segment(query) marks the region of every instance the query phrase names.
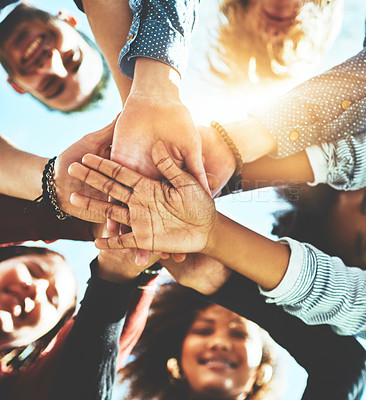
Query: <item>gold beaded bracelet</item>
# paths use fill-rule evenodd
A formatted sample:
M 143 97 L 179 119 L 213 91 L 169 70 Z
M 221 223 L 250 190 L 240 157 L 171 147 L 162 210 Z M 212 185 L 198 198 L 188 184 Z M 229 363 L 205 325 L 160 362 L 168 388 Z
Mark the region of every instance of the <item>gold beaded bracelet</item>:
M 211 121 L 211 127 L 212 127 L 217 130 L 217 131 L 222 137 L 228 146 L 229 146 L 233 153 L 235 157 L 236 161 L 236 172 L 235 170 L 236 175 L 241 175 L 242 173 L 243 165 L 243 161 L 240 153 L 238 149 L 222 125 L 215 121 Z

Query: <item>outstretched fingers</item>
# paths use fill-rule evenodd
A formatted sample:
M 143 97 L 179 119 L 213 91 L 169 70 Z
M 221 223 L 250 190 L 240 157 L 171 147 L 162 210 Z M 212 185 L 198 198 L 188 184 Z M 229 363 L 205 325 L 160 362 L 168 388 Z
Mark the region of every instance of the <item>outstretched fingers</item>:
M 87 154 L 82 158 L 82 163 L 86 166 L 100 172 L 100 173 L 105 175 L 120 183 L 129 187 L 134 188 L 142 178 L 142 175 L 120 164 L 110 160 L 102 158 L 93 154 Z
M 130 226 L 130 217 L 128 209 L 115 204 L 94 199 L 85 196 L 78 193 L 72 193 L 70 199 L 70 203 L 76 207 L 84 209 L 93 212 L 93 216 L 98 217 L 98 220 L 104 221 L 108 219 Z
M 78 163 L 74 163 L 70 165 L 68 172 L 71 176 L 84 182 L 94 188 L 122 202 L 127 204 L 131 196 L 132 191 L 114 180 L 96 171 Z
M 98 249 L 102 250 L 115 249 L 119 249 L 138 248 L 136 240 L 132 231 L 129 233 L 117 236 L 115 236 L 107 238 L 97 238 L 95 241 L 95 245 Z

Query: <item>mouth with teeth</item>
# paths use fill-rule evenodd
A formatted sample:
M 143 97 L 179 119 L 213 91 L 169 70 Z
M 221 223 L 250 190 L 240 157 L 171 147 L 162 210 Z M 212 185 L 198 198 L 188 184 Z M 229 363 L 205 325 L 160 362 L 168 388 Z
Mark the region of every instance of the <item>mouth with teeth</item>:
M 28 67 L 33 65 L 40 61 L 46 54 L 50 52 L 49 47 L 49 40 L 45 34 L 41 34 L 35 38 L 28 40 L 24 47 L 22 56 L 20 59 L 20 64 L 24 67 L 28 66 Z
M 4 290 L 3 296 L 3 300 L 4 304 L 8 310 L 8 312 L 16 318 L 21 318 L 30 313 L 35 307 L 35 303 L 34 298 L 27 296 L 22 295 L 19 291 L 7 289 L 8 290 Z
M 226 358 L 216 357 L 212 357 L 208 358 L 200 358 L 198 361 L 199 365 L 202 365 L 211 370 L 216 370 L 221 371 L 234 369 L 238 367 L 238 363 L 227 359 Z

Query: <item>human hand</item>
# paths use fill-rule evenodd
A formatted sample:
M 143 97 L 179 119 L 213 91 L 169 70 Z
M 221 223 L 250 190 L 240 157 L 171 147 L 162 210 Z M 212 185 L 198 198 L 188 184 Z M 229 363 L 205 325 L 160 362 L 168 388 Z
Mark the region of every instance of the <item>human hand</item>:
M 70 203 L 70 197 L 71 193 L 76 191 L 93 198 L 100 199 L 106 199 L 106 196 L 100 192 L 72 177 L 68 173 L 68 168 L 72 162 L 81 162 L 82 157 L 87 153 L 96 154 L 105 158 L 109 158 L 110 152 L 110 146 L 112 142 L 115 120 L 111 124 L 100 130 L 85 136 L 77 142 L 72 145 L 57 157 L 55 164 L 54 180 L 56 187 L 57 201 L 61 209 L 67 213 L 81 219 L 93 222 L 105 222 L 105 217 L 101 217 L 100 214 L 96 214 L 91 211 L 81 209 L 74 206 Z
M 90 211 L 99 212 L 105 217 L 130 226 L 133 232 L 107 239 L 96 239 L 96 246 L 101 249 L 114 248 L 136 248 L 161 252 L 176 253 L 200 252 L 204 249 L 207 243 L 209 233 L 215 222 L 216 212 L 213 200 L 195 179 L 175 165 L 166 148 L 162 142 L 158 142 L 153 146 L 152 153 L 153 160 L 159 172 L 170 182 L 153 180 L 145 177 L 136 172 L 111 161 L 92 155 L 86 155 L 83 159 L 84 166 L 77 163 L 72 164 L 69 169 L 71 176 L 77 178 L 127 205 L 128 208 L 88 198 L 75 192 L 70 199 L 73 205 L 86 208 Z
M 182 166 L 184 162 L 186 168 L 201 184 L 209 194 L 208 185 L 202 161 L 202 150 L 201 139 L 194 124 L 187 108 L 181 103 L 179 96 L 177 72 L 165 64 L 158 61 L 139 57 L 136 62 L 135 75 L 131 92 L 126 102 L 123 112 L 117 120 L 112 147 L 111 159 L 120 163 L 150 178 L 159 178 L 160 176 L 151 158 L 151 147 L 158 140 L 163 140 L 171 156 L 178 165 Z
M 138 250 L 132 249 L 126 250 L 114 249 L 112 250 L 101 250 L 98 256 L 98 268 L 96 272 L 99 277 L 105 280 L 118 283 L 123 283 L 136 278 L 143 271 L 151 266 L 159 260 L 159 255 L 151 253 L 148 262 L 143 266 L 135 264 L 136 252 Z M 103 230 L 103 237 L 112 237 L 120 232 L 113 230 L 113 225 L 105 223 Z
M 191 288 L 205 295 L 210 295 L 216 292 L 229 278 L 232 271 L 219 261 L 217 261 L 210 257 L 202 254 L 188 254 L 184 262 L 176 263 L 171 259 L 160 262 L 162 266 L 166 268 L 178 283 Z
M 202 141 L 202 151 L 204 159 L 204 165 L 208 179 L 215 177 L 215 186 L 214 190 L 210 184 L 210 186 L 213 197 L 216 197 L 227 183 L 235 172 L 236 166 L 236 160 L 233 152 L 218 132 L 214 128 L 208 127 L 198 126 L 198 131 Z

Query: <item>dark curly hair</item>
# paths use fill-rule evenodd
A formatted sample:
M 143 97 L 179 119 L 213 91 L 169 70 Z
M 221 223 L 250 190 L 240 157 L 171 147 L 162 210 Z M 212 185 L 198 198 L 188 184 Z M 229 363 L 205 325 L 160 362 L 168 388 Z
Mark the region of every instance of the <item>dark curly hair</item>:
M 130 390 L 127 399 L 150 400 L 154 398 L 160 400 L 188 400 L 188 386 L 185 380 L 179 380 L 172 384 L 171 379 L 166 367 L 167 360 L 173 357 L 179 361 L 181 357 L 181 350 L 184 339 L 198 312 L 206 309 L 211 305 L 203 295 L 174 283 L 169 283 L 161 286 L 153 302 L 150 315 L 145 329 L 133 352 L 135 358 L 120 371 L 124 381 L 128 380 Z M 268 364 L 275 370 L 275 351 L 266 331 L 259 329 L 263 337 L 263 344 L 261 365 Z M 275 389 L 271 378 L 268 383 L 261 385 L 254 384 L 251 393 L 247 395 L 246 400 L 257 400 L 264 399 L 269 390 Z M 277 398 L 271 390 L 270 396 L 271 400 Z
M 330 254 L 332 251 L 331 245 L 328 240 L 327 225 L 328 210 L 336 199 L 339 192 L 329 186 L 324 184 L 320 184 L 314 187 L 309 187 L 307 184 L 293 185 L 276 188 L 277 195 L 290 204 L 290 208 L 285 210 L 279 211 L 274 213 L 275 221 L 272 232 L 275 236 L 282 237 L 287 236 L 302 242 L 310 243 L 322 251 Z

